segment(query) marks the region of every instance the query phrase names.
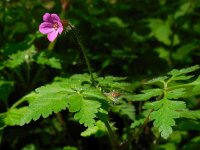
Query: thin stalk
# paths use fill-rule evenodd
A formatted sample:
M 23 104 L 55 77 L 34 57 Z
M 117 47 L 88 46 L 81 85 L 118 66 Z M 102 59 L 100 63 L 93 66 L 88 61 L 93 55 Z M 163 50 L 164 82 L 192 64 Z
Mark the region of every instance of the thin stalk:
M 15 108 L 25 101 L 26 99 L 25 98 L 21 98 L 21 99 L 15 102 L 10 108 L 11 109 Z
M 130 144 L 131 144 L 132 141 L 138 137 L 143 130 L 147 123 L 148 123 L 149 119 L 149 117 L 151 113 L 153 110 L 154 109 L 152 109 L 146 118 L 143 124 L 140 128 L 140 129 L 137 130 L 133 136 L 132 136 L 125 142 L 120 145 L 120 150 L 122 150 L 126 149 L 126 147 Z
M 52 52 L 55 46 L 56 42 L 56 41 L 52 42 L 48 45 L 48 46 L 47 50 L 51 52 L 51 50 Z
M 14 71 L 23 84 L 23 86 L 26 82 L 20 72 L 16 69 L 14 69 Z
M 91 65 L 87 56 L 86 50 L 83 44 L 82 43 L 82 42 L 75 28 L 72 24 L 68 23 L 68 24 L 72 31 L 77 41 L 80 48 L 83 53 L 86 64 L 88 68 L 89 73 L 91 77 L 92 85 L 94 86 L 95 85 L 95 81 L 92 73 Z
M 108 131 L 109 136 L 113 146 L 114 150 L 120 150 L 118 142 L 116 141 L 116 137 L 108 121 L 109 120 L 104 120 L 104 123 Z

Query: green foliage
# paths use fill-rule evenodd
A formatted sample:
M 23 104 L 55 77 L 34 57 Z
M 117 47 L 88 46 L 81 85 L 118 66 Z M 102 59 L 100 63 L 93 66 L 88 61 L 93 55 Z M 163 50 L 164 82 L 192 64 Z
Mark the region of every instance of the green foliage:
M 19 125 L 23 125 L 30 122 L 32 120 L 37 121 L 41 116 L 45 118 L 54 112 L 56 113 L 67 108 L 70 110 L 68 111 L 75 113 L 74 118 L 82 124 L 87 127 L 92 127 L 95 123 L 95 119 L 100 107 L 107 108 L 110 102 L 108 100 L 106 96 L 102 93 L 101 88 L 107 86 L 111 86 L 112 88 L 117 87 L 119 90 L 120 86 L 118 85 L 129 85 L 124 82 L 120 83 L 124 78 L 113 77 L 109 76 L 110 77 L 105 77 L 105 81 L 101 78 L 99 78 L 99 89 L 92 87 L 87 83 L 90 82 L 90 76 L 86 74 L 81 75 L 74 75 L 69 78 L 56 78 L 55 82 L 51 84 L 38 88 L 33 92 L 24 97 L 18 101 L 12 106 L 10 110 L 5 113 L 3 113 L 1 118 L 3 123 L 2 128 L 4 127 L 4 124 L 10 126 Z M 28 101 L 28 106 L 26 106 L 15 108 L 24 101 Z M 130 111 L 125 111 L 123 109 L 121 114 L 128 114 L 131 118 L 133 114 L 130 114 L 132 108 L 131 106 Z M 120 112 L 121 110 L 117 110 Z
M 84 124 L 86 127 L 90 127 L 94 126 L 95 121 L 94 119 L 96 116 L 96 114 L 101 105 L 100 104 L 98 101 L 95 101 L 91 99 L 88 100 L 83 98 L 81 95 L 73 95 L 68 97 L 69 101 L 68 100 L 69 110 L 71 112 L 76 112 L 74 116 L 75 119 L 79 120 L 80 124 Z
M 160 99 L 156 99 L 158 100 L 154 102 L 149 102 L 145 103 L 144 108 L 148 110 L 152 110 L 152 112 L 149 117 L 152 120 L 154 120 L 154 126 L 158 128 L 160 133 L 163 138 L 167 139 L 173 131 L 171 126 L 175 126 L 175 119 L 179 118 L 184 117 L 197 120 L 196 119 L 200 116 L 198 116 L 198 111 L 191 112 L 186 109 L 186 103 L 183 101 L 174 101 L 174 99 L 179 99 L 185 97 L 191 96 L 193 94 L 197 94 L 195 93 L 191 93 L 191 91 L 187 89 L 188 85 L 190 89 L 192 89 L 199 85 L 198 79 L 192 82 L 188 83 L 179 83 L 176 81 L 183 81 L 191 79 L 194 76 L 186 74 L 196 71 L 199 67 L 198 65 L 187 68 L 181 69 L 180 70 L 174 69 L 168 73 L 169 77 L 162 77 L 151 80 L 146 83 L 150 84 L 154 84 L 158 82 L 164 83 L 163 84 L 163 89 L 159 89 L 162 91 L 155 91 L 155 89 L 152 89 L 154 96 L 159 96 L 160 94 Z M 150 92 L 149 96 L 148 94 L 149 93 L 136 95 L 136 97 L 139 97 L 138 100 L 142 100 L 142 97 L 145 101 L 146 95 L 148 100 L 152 96 Z M 131 125 L 134 127 L 138 124 L 137 122 Z
M 167 45 L 170 45 L 170 36 L 172 32 L 170 28 L 170 22 L 168 21 L 164 21 L 160 19 L 150 19 L 148 20 L 149 22 L 149 26 L 152 31 L 150 35 L 153 36 L 155 36 L 156 37 L 158 41 L 162 42 Z
M 163 0 L 153 1 L 145 0 L 141 1 L 125 0 L 74 0 L 48 1 L 38 0 L 34 1 L 20 0 L 16 1 L 0 0 L 0 110 L 0 149 L 31 149 L 35 150 L 44 149 L 54 150 L 81 149 L 111 149 L 111 143 L 105 135 L 110 136 L 114 144 L 118 143 L 122 149 L 188 149 L 195 150 L 199 148 L 200 117 L 199 106 L 200 83 L 199 66 L 195 66 L 183 69 L 172 69 L 199 64 L 199 41 L 200 27 L 199 14 L 200 4 L 198 0 L 183 0 L 171 1 Z M 42 20 L 42 15 L 47 12 L 58 14 L 62 20 L 66 20 L 75 25 L 86 49 L 93 71 L 99 73 L 94 75 L 95 83 L 93 87 L 89 74 L 81 74 L 87 71 L 80 48 L 69 27 L 64 26 L 64 31 L 55 42 L 50 43 L 45 36 L 38 31 L 38 27 Z M 160 75 L 160 77 L 147 81 L 147 78 Z M 109 131 L 109 121 L 113 133 Z M 23 126 L 21 127 L 11 127 L 4 129 L 8 126 Z M 79 136 L 86 126 L 85 131 Z M 85 127 L 76 124 L 84 124 Z M 169 69 L 173 70 L 166 74 Z M 66 145 L 74 145 L 74 147 Z
M 117 103 L 117 105 L 114 105 L 112 109 L 113 112 L 118 113 L 119 113 L 120 116 L 124 118 L 126 117 L 130 119 L 131 120 L 135 120 L 135 108 L 132 104 L 131 106 L 131 103 L 128 103 L 124 101 L 124 102 L 122 101 L 121 103 Z
M 9 56 L 8 60 L 5 61 L 0 64 L 0 69 L 3 69 L 5 67 L 10 68 L 12 69 L 17 67 L 21 65 L 26 62 L 27 63 L 31 62 L 32 60 L 33 62 L 33 57 L 36 52 L 35 50 L 35 46 L 33 45 L 32 45 L 26 49 L 22 50 L 24 51 L 19 51 L 13 54 L 9 55 Z
M 148 89 L 150 90 L 146 90 L 140 91 L 144 94 L 138 94 L 133 96 L 132 99 L 134 101 L 143 101 L 148 100 L 153 97 L 155 97 L 161 95 L 163 91 L 161 90 L 163 89 Z
M 167 99 L 163 99 L 149 104 L 146 104 L 144 107 L 144 108 L 149 109 L 153 109 L 153 111 L 150 116 L 150 119 L 154 120 L 154 126 L 159 128 L 159 132 L 160 132 L 162 137 L 166 139 L 166 138 L 170 137 L 169 136 L 172 132 L 172 126 L 176 125 L 175 124 L 175 119 L 180 117 L 180 115 L 179 111 L 185 110 L 186 108 L 185 103 L 180 101 L 171 101 Z
M 96 137 L 101 137 L 106 135 L 107 134 L 107 130 L 105 125 L 102 121 L 98 120 L 95 124 L 95 126 L 87 128 L 86 130 L 81 133 L 81 136 L 86 137 L 93 135 Z
M 37 63 L 41 65 L 46 65 L 56 69 L 61 69 L 61 65 L 60 60 L 54 57 L 50 57 L 50 58 L 46 56 L 45 52 L 41 52 L 39 56 L 37 58 Z

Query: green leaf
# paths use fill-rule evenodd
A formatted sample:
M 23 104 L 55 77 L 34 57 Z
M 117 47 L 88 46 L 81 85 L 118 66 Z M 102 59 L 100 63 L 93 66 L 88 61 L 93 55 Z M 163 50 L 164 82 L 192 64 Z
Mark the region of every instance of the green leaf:
M 145 83 L 147 84 L 153 84 L 158 83 L 162 83 L 169 77 L 165 76 L 162 76 L 164 77 L 158 77 L 148 81 L 148 82 Z
M 91 97 L 104 100 L 106 99 L 106 97 L 99 89 L 91 88 L 86 89 L 88 90 L 83 91 L 82 95 L 85 97 L 91 98 L 89 97 Z
M 154 126 L 158 128 L 160 133 L 161 133 L 161 137 L 167 139 L 172 132 L 172 126 L 176 125 L 175 124 L 175 119 L 181 117 L 179 111 L 181 110 L 185 110 L 186 108 L 185 102 L 179 101 L 173 101 L 166 99 L 162 99 L 162 100 L 151 103 L 147 103 L 146 106 L 143 107 L 147 109 L 151 109 L 155 110 L 150 114 L 150 119 L 153 120 L 154 120 Z
M 171 79 L 174 81 L 187 80 L 191 79 L 191 78 L 195 76 L 191 75 L 186 75 L 188 76 L 184 75 L 179 75 L 181 76 L 176 76 Z
M 70 112 L 76 112 L 74 116 L 74 117 L 77 121 L 78 119 L 80 124 L 84 124 L 84 126 L 89 127 L 95 126 L 94 125 L 95 121 L 94 119 L 96 116 L 96 114 L 101 105 L 100 102 L 96 101 L 89 99 L 91 100 L 84 99 L 82 96 L 78 95 L 68 97 L 69 99 L 68 103 L 68 107 Z
M 100 107 L 106 112 L 110 105 L 106 97 L 102 91 L 101 87 L 96 88 L 91 86 L 90 76 L 87 73 L 82 75 L 74 75 L 69 78 L 56 78 L 54 82 L 51 84 L 46 85 L 39 88 L 27 95 L 22 98 L 13 105 L 10 110 L 4 113 L 0 114 L 2 115 L 1 119 L 3 123 L 2 128 L 7 125 L 11 126 L 18 125 L 23 125 L 30 122 L 32 120 L 37 121 L 41 116 L 45 118 L 52 114 L 53 112 L 56 113 L 67 108 L 70 110 L 68 111 L 75 113 L 74 118 L 80 122 L 80 124 L 84 124 L 86 127 L 90 127 L 94 126 L 97 113 L 99 113 Z M 125 78 L 116 78 L 112 77 L 112 79 L 109 77 L 105 77 L 106 80 L 111 80 L 115 84 L 114 82 L 120 81 Z M 27 106 L 24 106 L 25 103 L 21 102 L 28 102 Z M 22 103 L 24 107 L 20 107 Z M 104 78 L 101 78 L 102 83 Z M 125 112 L 128 113 L 130 114 L 130 112 Z
M 175 20 L 176 19 L 183 16 L 188 13 L 191 13 L 193 11 L 194 7 L 194 5 L 195 3 L 189 1 L 187 2 L 182 4 L 179 9 L 178 9 L 174 15 Z
M 115 24 L 119 27 L 124 28 L 128 26 L 123 22 L 123 20 L 121 18 L 117 17 L 110 17 L 109 19 L 108 17 L 108 22 Z
M 179 76 L 185 74 L 198 70 L 200 68 L 199 65 L 195 65 L 195 66 L 190 67 L 178 70 L 176 69 L 174 69 L 167 74 L 170 75 L 171 75 L 175 77 L 175 76 Z
M 52 68 L 59 69 L 63 68 L 61 66 L 61 64 L 60 60 L 54 57 L 49 57 L 45 52 L 41 52 L 39 56 L 38 56 L 36 61 L 38 64 L 50 66 Z
M 128 119 L 135 120 L 135 107 L 132 105 L 128 103 L 124 102 L 123 103 L 115 105 L 112 107 L 112 110 L 114 113 L 118 113 L 120 116 L 130 118 Z
M 186 89 L 184 88 L 177 88 L 179 89 L 175 89 L 167 92 L 166 97 L 169 99 L 177 99 L 183 97 L 184 97 L 185 93 L 186 93 Z
M 167 48 L 161 47 L 159 47 L 154 50 L 158 53 L 159 57 L 167 61 L 169 61 L 170 57 L 170 53 L 169 50 L 165 49 Z
M 41 115 L 45 118 L 47 117 L 54 112 L 56 113 L 62 110 L 66 109 L 67 105 L 67 102 L 66 93 L 61 93 L 53 92 L 55 93 L 42 94 L 37 95 L 37 98 L 29 104 L 30 109 L 33 110 L 34 114 L 33 115 L 33 119 L 34 121 L 38 119 Z
M 140 126 L 140 125 L 144 124 L 146 118 L 142 118 L 137 120 L 136 120 L 131 124 L 131 128 L 135 128 Z
M 95 124 L 95 126 L 90 127 L 86 129 L 86 130 L 81 133 L 81 136 L 86 137 L 88 137 L 94 135 L 96 137 L 101 137 L 105 135 L 107 135 L 107 129 L 105 125 L 102 121 L 98 120 Z
M 26 63 L 33 61 L 33 56 L 34 56 L 36 52 L 35 50 L 35 46 L 33 45 L 31 45 L 31 46 L 26 49 L 27 50 L 22 51 L 18 51 L 18 52 L 11 55 L 9 55 L 9 59 L 3 62 L 3 65 L 8 68 L 14 68 L 19 66 L 25 62 L 28 62 Z
M 164 21 L 160 19 L 150 19 L 148 20 L 149 22 L 149 27 L 151 30 L 151 34 L 149 35 L 154 36 L 155 36 L 157 40 L 167 45 L 170 45 L 171 44 L 170 37 L 171 33 L 172 33 L 171 29 L 170 25 L 171 26 L 169 21 Z
M 113 89 L 129 90 L 131 87 L 130 83 L 125 82 L 123 81 L 127 78 L 125 77 L 119 77 L 107 76 L 103 78 L 102 77 L 98 78 L 97 77 L 97 81 L 99 81 L 99 82 L 98 84 L 102 87 L 109 87 Z
M 195 120 L 200 119 L 200 110 L 185 110 L 180 112 L 181 117 L 187 118 L 190 119 L 194 119 Z
M 0 114 L 0 133 L 2 129 L 3 130 L 7 125 L 6 125 L 4 120 L 5 118 L 5 114 Z
M 21 107 L 23 108 L 15 109 L 10 109 L 7 113 L 6 111 L 6 116 L 4 120 L 5 124 L 9 126 L 13 126 L 18 125 L 22 126 L 23 125 L 26 123 L 28 123 L 32 120 L 32 116 L 29 114 L 33 114 L 32 110 L 27 107 Z
M 158 96 L 162 94 L 163 92 L 163 90 L 161 89 L 151 89 L 147 90 L 143 90 L 142 93 L 144 94 L 141 94 L 133 95 L 132 98 L 133 101 L 143 101 L 151 99 L 150 98 Z
M 71 146 L 65 146 L 65 148 L 64 146 L 62 150 L 79 150 L 75 147 Z
M 173 59 L 177 60 L 178 61 L 184 61 L 188 59 L 192 59 L 188 57 L 191 52 L 195 50 L 197 50 L 199 43 L 200 42 L 192 42 L 190 43 L 189 43 L 185 45 L 181 45 L 172 55 Z
M 96 116 L 97 111 L 98 113 L 98 107 L 99 109 L 101 105 L 98 101 L 88 100 L 84 99 L 81 95 L 73 95 L 69 97 L 67 98 L 69 98 L 68 105 L 69 105 L 68 107 L 70 112 L 76 112 L 74 118 L 78 120 L 79 120 L 80 124 L 84 124 L 87 128 L 88 127 L 94 126 L 95 121 L 94 119 Z

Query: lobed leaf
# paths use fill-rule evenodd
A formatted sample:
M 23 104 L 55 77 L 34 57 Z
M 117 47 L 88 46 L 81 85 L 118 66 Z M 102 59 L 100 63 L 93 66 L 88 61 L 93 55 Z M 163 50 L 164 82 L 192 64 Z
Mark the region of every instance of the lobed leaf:
M 135 120 L 135 107 L 132 105 L 128 103 L 123 102 L 123 103 L 115 105 L 112 107 L 112 111 L 119 114 L 120 116 L 130 118 L 128 119 Z
M 195 66 L 190 67 L 178 70 L 176 69 L 171 70 L 173 71 L 168 72 L 168 75 L 177 76 L 178 76 L 192 72 L 198 70 L 200 68 L 199 65 L 195 65 Z
M 150 119 L 154 120 L 154 126 L 158 128 L 160 133 L 163 138 L 167 139 L 172 132 L 172 126 L 176 125 L 175 124 L 175 119 L 181 117 L 179 111 L 181 110 L 185 110 L 186 108 L 185 102 L 179 101 L 172 101 L 165 98 L 159 101 L 154 102 L 150 105 L 146 105 L 149 106 L 145 108 L 150 108 L 155 110 L 150 114 Z
M 84 126 L 89 127 L 95 126 L 94 125 L 95 121 L 94 119 L 96 116 L 96 112 L 97 114 L 99 107 L 100 109 L 101 104 L 100 102 L 89 99 L 91 100 L 88 100 L 83 98 L 82 95 L 73 95 L 68 97 L 69 100 L 67 101 L 69 110 L 71 112 L 75 112 L 74 118 L 78 120 L 79 120 L 80 124 L 84 124 Z
M 107 134 L 107 129 L 105 125 L 102 121 L 98 120 L 95 124 L 95 126 L 90 127 L 86 129 L 86 130 L 81 133 L 81 136 L 86 137 L 88 137 L 94 135 L 96 137 L 101 137 Z
M 169 77 L 166 76 L 162 76 L 164 77 L 158 77 L 148 81 L 148 82 L 145 83 L 147 84 L 151 84 L 160 83 L 158 82 L 162 83 Z
M 177 99 L 185 96 L 186 90 L 185 88 L 177 88 L 179 89 L 175 89 L 167 92 L 166 97 L 169 99 Z
M 150 90 L 145 90 L 141 91 L 144 93 L 142 94 L 133 95 L 132 97 L 131 97 L 133 101 L 143 101 L 151 99 L 150 98 L 158 96 L 162 94 L 163 92 L 163 90 L 161 89 L 148 89 Z
M 60 59 L 53 57 L 49 57 L 45 52 L 41 52 L 39 56 L 37 58 L 36 62 L 39 64 L 44 65 L 52 67 L 50 68 L 61 69 L 62 68 L 61 65 Z

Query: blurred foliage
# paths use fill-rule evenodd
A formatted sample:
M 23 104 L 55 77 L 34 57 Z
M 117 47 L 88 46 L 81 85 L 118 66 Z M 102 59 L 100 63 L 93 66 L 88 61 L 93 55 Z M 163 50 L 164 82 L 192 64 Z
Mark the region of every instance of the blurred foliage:
M 120 141 L 129 139 L 131 131 L 137 132 L 143 125 L 151 109 L 156 109 L 150 116 L 150 120 L 154 121 L 153 126 L 150 121 L 144 128 L 144 132 L 137 137 L 127 149 L 175 149 L 196 150 L 200 145 L 199 128 L 199 111 L 200 107 L 199 90 L 199 78 L 192 80 L 195 75 L 199 76 L 198 66 L 179 70 L 172 68 L 181 68 L 199 64 L 200 48 L 200 5 L 199 0 L 142 0 L 86 0 L 0 0 L 0 7 L 0 114 L 0 124 L 1 130 L 0 137 L 1 149 L 22 150 L 41 150 L 45 149 L 54 150 L 98 149 L 111 149 L 105 124 L 95 117 L 102 118 L 102 114 L 110 117 L 111 127 L 117 134 Z M 82 54 L 72 33 L 66 28 L 65 32 L 54 43 L 50 43 L 45 36 L 39 33 L 38 28 L 42 21 L 42 17 L 45 12 L 60 14 L 61 18 L 69 21 L 75 25 L 87 50 L 93 69 L 100 77 L 96 78 L 99 85 L 98 89 L 89 88 L 85 89 L 89 82 L 89 76 L 84 74 L 87 70 Z M 165 99 L 162 92 L 165 88 L 164 82 L 170 83 L 168 87 L 173 90 L 168 90 Z M 17 108 L 9 109 L 20 100 L 29 97 Z M 22 125 L 33 120 L 38 120 L 20 127 L 4 128 L 7 126 Z M 147 79 L 165 74 L 172 69 L 167 75 L 146 82 Z M 77 120 L 89 128 L 85 128 L 77 123 Z M 66 96 L 70 97 L 68 103 L 64 103 Z M 89 102 L 88 97 L 96 100 Z M 52 102 L 52 98 L 61 100 Z M 160 131 L 162 137 L 169 138 L 163 140 L 160 136 Z M 41 119 L 40 115 L 49 118 Z M 77 105 L 73 99 L 79 100 Z M 60 112 L 51 116 L 52 112 Z M 173 89 L 176 85 L 182 87 Z M 119 92 L 121 96 L 114 96 Z M 100 106 L 105 109 L 100 111 Z M 161 101 L 153 101 L 158 98 Z M 37 112 L 32 114 L 31 110 Z M 127 76 L 123 78 L 117 76 Z M 89 108 L 84 110 L 84 106 Z M 109 111 L 109 115 L 104 112 Z M 73 112 L 76 116 L 74 120 Z M 65 93 L 62 91 L 69 90 Z M 66 83 L 70 83 L 67 87 Z

